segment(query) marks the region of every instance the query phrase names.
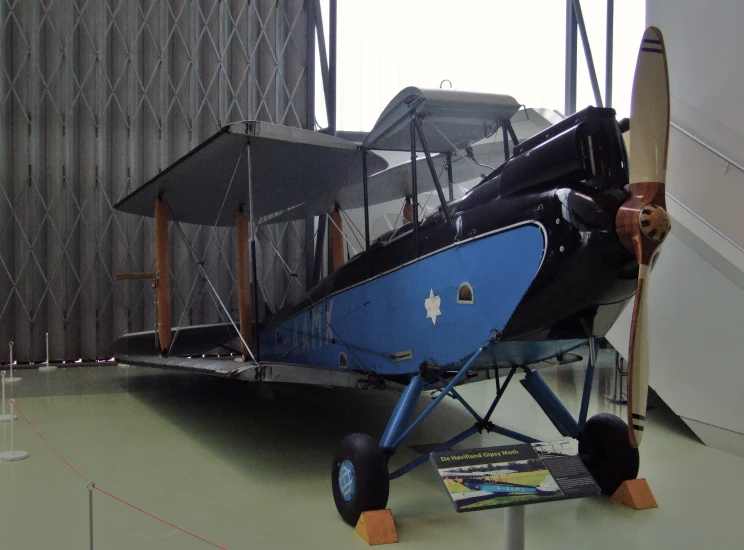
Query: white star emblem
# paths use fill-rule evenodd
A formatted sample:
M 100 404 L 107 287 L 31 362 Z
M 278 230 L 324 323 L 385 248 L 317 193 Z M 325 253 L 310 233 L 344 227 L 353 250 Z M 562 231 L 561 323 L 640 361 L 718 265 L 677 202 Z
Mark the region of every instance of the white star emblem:
M 430 294 L 428 298 L 424 302 L 425 307 L 427 311 L 426 318 L 430 318 L 435 326 L 437 317 L 442 315 L 440 308 L 441 300 L 441 296 L 435 296 L 432 289 L 430 289 Z

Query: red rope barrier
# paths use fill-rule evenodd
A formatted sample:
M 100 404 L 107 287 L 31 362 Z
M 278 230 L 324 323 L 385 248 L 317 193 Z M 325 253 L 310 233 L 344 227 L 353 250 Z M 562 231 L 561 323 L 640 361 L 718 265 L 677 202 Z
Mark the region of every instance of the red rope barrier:
M 121 503 L 126 505 L 156 520 L 176 529 L 213 547 L 223 550 L 228 549 L 201 537 L 166 520 L 144 510 L 108 492 L 94 484 L 93 488 Z M 83 480 L 88 484 L 90 481 L 59 453 L 55 447 L 46 439 L 28 418 L 13 399 L 11 390 L 10 389 L 11 397 L 10 398 L 11 404 L 29 425 L 33 430 L 56 455 Z
M 69 467 L 82 479 L 87 483 L 90 481 L 62 456 L 50 442 L 46 439 L 26 416 L 11 396 L 11 404 L 24 419 L 29 425 L 33 430 L 58 457 Z
M 114 495 L 95 485 L 93 488 L 98 491 L 142 513 L 174 528 L 180 531 L 214 547 L 223 550 L 228 550 L 223 547 L 209 541 L 176 525 L 150 513 Z

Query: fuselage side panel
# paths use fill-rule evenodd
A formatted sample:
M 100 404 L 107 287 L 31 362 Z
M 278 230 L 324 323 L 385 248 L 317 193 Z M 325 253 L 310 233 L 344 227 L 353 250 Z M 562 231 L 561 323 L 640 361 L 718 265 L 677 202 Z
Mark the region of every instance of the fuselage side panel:
M 441 366 L 458 365 L 478 349 L 488 338 L 492 330 L 502 331 L 542 265 L 547 247 L 546 234 L 541 224 L 529 222 L 458 243 L 332 295 L 261 333 L 261 354 L 263 359 L 376 372 L 382 375 L 393 375 L 416 372 L 423 361 Z

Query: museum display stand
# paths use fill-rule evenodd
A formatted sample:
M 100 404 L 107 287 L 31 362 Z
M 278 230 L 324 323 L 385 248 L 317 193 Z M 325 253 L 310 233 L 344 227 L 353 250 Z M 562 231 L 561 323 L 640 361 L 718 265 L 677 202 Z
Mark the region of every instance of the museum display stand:
M 558 501 L 599 495 L 601 490 L 581 459 L 576 453 L 577 446 L 571 438 L 550 442 L 517 443 L 502 446 L 439 452 L 432 452 L 430 459 L 449 495 L 457 512 L 481 511 L 494 508 L 504 508 L 505 539 L 504 546 L 505 550 L 525 550 L 525 506 L 539 502 Z

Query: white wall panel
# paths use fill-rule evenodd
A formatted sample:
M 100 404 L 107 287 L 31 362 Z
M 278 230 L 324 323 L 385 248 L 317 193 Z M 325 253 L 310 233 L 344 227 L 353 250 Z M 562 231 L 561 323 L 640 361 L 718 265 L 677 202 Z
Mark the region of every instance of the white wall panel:
M 659 26 L 664 34 L 669 64 L 672 121 L 740 164 L 744 164 L 744 110 L 740 104 L 744 90 L 744 66 L 741 62 L 741 52 L 744 47 L 744 37 L 741 32 L 741 22 L 744 18 L 744 3 L 734 0 L 703 3 L 692 0 L 649 0 L 647 6 L 647 24 Z M 669 192 L 738 244 L 744 246 L 744 224 L 740 224 L 738 207 L 744 200 L 744 174 L 733 168 L 727 170 L 721 160 L 710 154 L 676 130 L 672 130 L 669 175 Z
M 663 30 L 668 53 L 672 99 L 672 115 L 680 124 L 694 130 L 697 135 L 739 161 L 744 160 L 744 112 L 741 108 L 741 92 L 744 87 L 744 66 L 741 62 L 741 54 L 744 38 L 741 33 L 741 23 L 744 18 L 744 3 L 737 0 L 718 0 L 714 2 L 701 2 L 694 0 L 647 0 L 647 24 L 659 26 Z

